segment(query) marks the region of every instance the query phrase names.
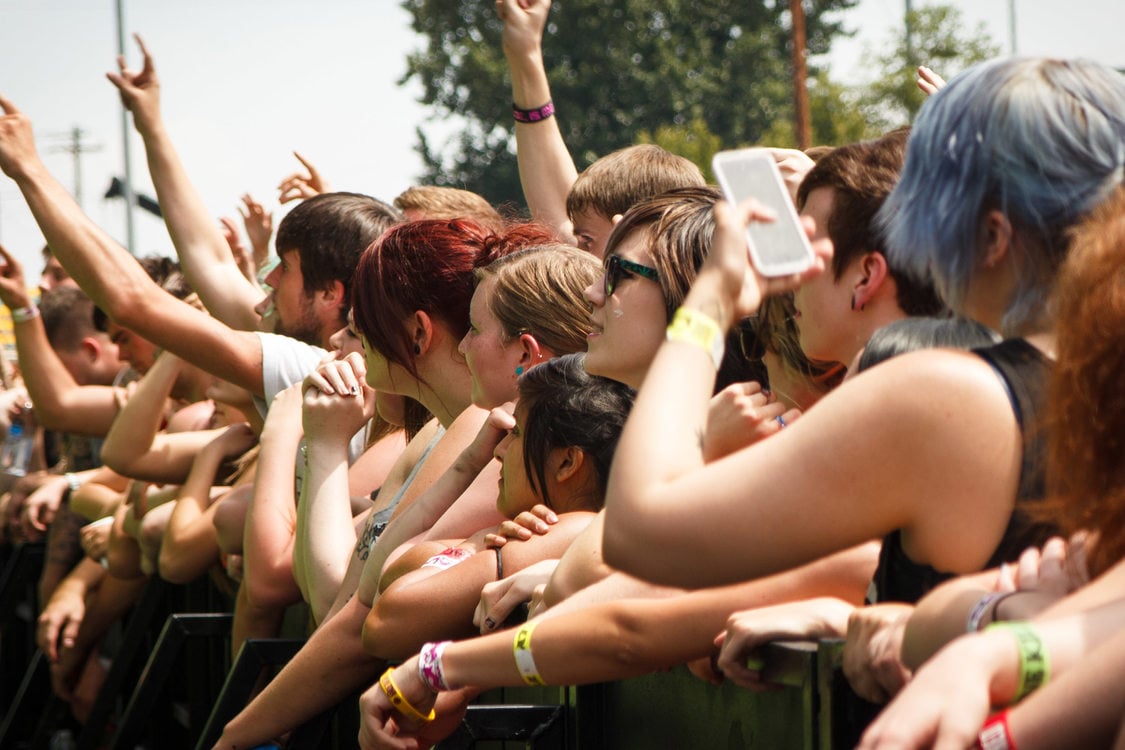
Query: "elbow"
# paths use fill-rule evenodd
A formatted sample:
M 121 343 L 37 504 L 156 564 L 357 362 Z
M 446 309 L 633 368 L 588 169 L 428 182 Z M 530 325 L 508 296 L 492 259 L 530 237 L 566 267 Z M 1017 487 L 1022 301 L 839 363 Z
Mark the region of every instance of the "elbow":
M 195 556 L 191 555 L 189 550 L 180 548 L 187 545 L 177 544 L 174 540 L 166 538 L 161 547 L 158 560 L 158 570 L 161 578 L 172 584 L 186 584 L 195 580 L 204 574 L 212 561 L 199 559 Z
M 362 645 L 365 652 L 375 658 L 387 660 L 408 658 L 417 648 L 412 646 L 414 640 L 407 631 L 410 630 L 410 622 L 405 612 L 397 613 L 394 606 L 384 607 L 380 599 L 366 617 L 362 630 Z
M 291 566 L 279 564 L 267 565 L 245 566 L 242 585 L 245 589 L 247 601 L 250 605 L 257 608 L 272 608 L 288 606 L 300 598 L 300 594 L 292 574 Z

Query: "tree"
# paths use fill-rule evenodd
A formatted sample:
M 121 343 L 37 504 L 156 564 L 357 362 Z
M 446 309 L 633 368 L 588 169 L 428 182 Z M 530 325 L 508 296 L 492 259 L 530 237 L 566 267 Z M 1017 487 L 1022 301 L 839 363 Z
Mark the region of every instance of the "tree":
M 654 141 L 703 135 L 707 144 L 738 145 L 755 143 L 777 121 L 792 121 L 788 2 L 769 0 L 555 0 L 543 47 L 562 133 L 580 169 L 601 155 L 636 142 L 644 132 Z M 419 149 L 426 164 L 426 181 L 468 187 L 495 202 L 522 202 L 511 142 L 510 100 L 505 63 L 499 40 L 500 28 L 491 0 L 403 0 L 427 46 L 409 56 L 405 80 L 417 79 L 423 87 L 422 101 L 432 106 L 438 118 L 453 112 L 465 118 L 468 126 L 449 143 L 434 145 L 420 133 Z M 853 6 L 856 0 L 812 0 L 807 11 L 807 42 L 810 56 L 826 52 L 833 37 L 843 31 L 836 12 Z
M 921 8 L 908 14 L 903 28 L 895 32 L 882 47 L 887 52 L 872 55 L 879 76 L 861 90 L 860 103 L 867 120 L 882 131 L 912 122 L 926 96 L 916 86 L 916 67 L 925 64 L 947 79 L 975 63 L 999 55 L 999 48 L 988 35 L 983 24 L 964 32 L 962 15 L 958 9 L 949 5 L 935 5 Z

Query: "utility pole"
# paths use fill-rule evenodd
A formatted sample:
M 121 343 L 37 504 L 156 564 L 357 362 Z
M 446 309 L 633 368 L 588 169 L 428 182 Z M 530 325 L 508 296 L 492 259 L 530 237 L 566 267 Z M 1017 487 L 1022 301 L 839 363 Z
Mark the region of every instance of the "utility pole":
M 132 176 L 131 163 L 130 132 L 129 112 L 122 104 L 121 115 L 124 167 L 124 187 L 123 192 L 125 200 L 126 220 L 127 248 L 131 254 L 136 255 L 136 248 L 133 206 L 134 198 L 131 180 Z M 116 13 L 118 52 L 121 57 L 125 55 L 126 40 L 124 19 L 123 0 L 116 0 Z
M 1016 9 L 1016 5 L 1015 0 L 1009 0 L 1009 25 L 1010 47 L 1010 54 L 1014 57 L 1017 53 Z
M 805 17 L 802 0 L 790 0 L 790 8 L 792 20 L 793 78 L 796 141 L 799 149 L 803 150 L 811 147 L 811 117 L 807 91 L 806 40 Z
M 79 206 L 83 208 L 82 189 L 82 154 L 96 152 L 101 150 L 101 145 L 84 143 L 82 138 L 87 134 L 76 125 L 65 136 L 59 133 L 56 137 L 60 139 L 64 138 L 69 139 L 67 143 L 51 147 L 48 152 L 55 153 L 69 153 L 73 159 L 73 195 Z
M 911 0 L 905 0 L 905 11 L 904 15 L 905 37 L 907 60 L 908 64 L 912 67 L 917 67 L 914 49 L 913 18 L 913 10 Z

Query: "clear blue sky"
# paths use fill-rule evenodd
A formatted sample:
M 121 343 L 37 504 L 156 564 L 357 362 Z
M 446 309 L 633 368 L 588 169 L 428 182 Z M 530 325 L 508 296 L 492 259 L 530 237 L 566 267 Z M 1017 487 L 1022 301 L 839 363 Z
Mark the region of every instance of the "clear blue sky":
M 413 149 L 419 124 L 438 137 L 451 132 L 455 124 L 427 122 L 414 87 L 399 87 L 407 53 L 419 44 L 396 0 L 273 0 L 202 0 L 181 4 L 125 2 L 127 31 L 140 31 L 153 51 L 162 81 L 165 116 L 188 169 L 214 215 L 233 214 L 239 196 L 246 190 L 272 205 L 278 180 L 298 166 L 289 153 L 297 148 L 317 163 L 336 188 L 359 190 L 388 200 L 413 182 L 422 167 Z M 122 173 L 121 121 L 115 92 L 102 74 L 113 67 L 116 51 L 114 4 L 111 0 L 0 0 L 0 89 L 32 117 L 48 168 L 67 186 L 74 184 L 72 157 L 58 150 L 72 126 L 83 128 L 92 151 L 83 157 L 83 202 L 88 213 L 115 237 L 125 238 L 122 202 L 100 200 L 113 175 Z M 1125 69 L 1125 47 L 1120 41 L 1125 5 L 1121 0 L 1015 0 L 1019 53 L 1085 56 Z M 846 81 L 863 79 L 863 50 L 884 40 L 891 25 L 901 23 L 903 0 L 864 0 L 843 18 L 857 36 L 838 45 L 828 60 L 834 77 Z M 42 240 L 13 183 L 0 177 L 0 241 L 29 266 L 29 279 L 37 278 Z M 998 44 L 1007 52 L 1009 0 L 955 0 L 971 26 L 982 21 Z M 137 213 L 138 252 L 172 253 L 159 220 Z M 139 190 L 151 191 L 138 139 L 133 140 L 134 182 Z M 139 60 L 130 41 L 130 61 Z

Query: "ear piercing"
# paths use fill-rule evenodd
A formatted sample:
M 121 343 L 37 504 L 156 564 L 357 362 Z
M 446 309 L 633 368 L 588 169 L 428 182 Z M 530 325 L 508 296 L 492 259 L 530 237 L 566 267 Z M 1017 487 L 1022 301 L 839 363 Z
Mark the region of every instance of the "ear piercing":
M 518 377 L 524 373 L 524 368 L 521 366 L 517 366 L 515 369 L 515 373 Z

